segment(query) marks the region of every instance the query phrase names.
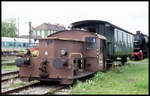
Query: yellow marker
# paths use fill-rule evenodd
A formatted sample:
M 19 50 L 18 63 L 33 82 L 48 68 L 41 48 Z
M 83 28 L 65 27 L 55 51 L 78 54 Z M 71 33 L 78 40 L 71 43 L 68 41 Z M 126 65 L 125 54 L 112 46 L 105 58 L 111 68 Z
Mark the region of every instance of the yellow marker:
M 58 38 L 61 40 L 69 40 L 71 39 L 65 38 Z
M 57 38 L 60 40 L 67 40 L 72 41 L 70 40 L 75 41 L 80 41 L 85 42 L 82 40 L 77 39 L 73 39 L 63 38 Z
M 69 58 L 73 55 L 75 54 L 79 54 L 81 58 L 83 57 L 82 53 L 74 52 L 76 53 L 71 53 L 69 54 Z
M 81 58 L 83 57 L 82 53 L 74 52 L 76 53 L 70 53 L 69 55 L 69 59 L 72 55 L 76 54 L 79 54 Z M 83 71 L 82 68 L 82 64 L 81 65 L 81 71 L 80 69 L 81 73 Z M 82 61 L 81 59 L 81 64 L 82 62 Z
M 39 51 L 37 50 L 33 52 L 32 55 L 35 56 L 39 56 Z

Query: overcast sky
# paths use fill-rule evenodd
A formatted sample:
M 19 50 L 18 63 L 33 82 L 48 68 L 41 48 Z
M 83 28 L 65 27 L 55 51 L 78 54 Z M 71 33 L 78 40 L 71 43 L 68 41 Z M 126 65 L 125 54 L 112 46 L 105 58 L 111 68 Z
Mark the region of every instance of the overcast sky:
M 9 18 L 19 18 L 19 29 L 20 35 L 27 35 L 29 32 L 28 22 L 30 21 L 32 22 L 32 26 L 35 27 L 43 23 L 47 23 L 49 22 L 53 24 L 58 23 L 61 25 L 64 25 L 68 27 L 71 23 L 82 20 L 100 20 L 107 21 L 124 29 L 130 32 L 135 33 L 136 33 L 136 30 L 139 30 L 145 34 L 148 34 L 148 20 L 149 22 L 148 13 L 148 2 L 103 2 L 75 2 L 53 2 L 4 2 L 4 1 L 0 4 L 2 4 L 2 20 L 5 20 Z

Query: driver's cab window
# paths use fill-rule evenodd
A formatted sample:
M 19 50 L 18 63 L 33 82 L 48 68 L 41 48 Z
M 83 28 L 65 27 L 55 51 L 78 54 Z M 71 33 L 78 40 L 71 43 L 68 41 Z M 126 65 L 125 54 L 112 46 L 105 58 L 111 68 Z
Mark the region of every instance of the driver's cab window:
M 52 44 L 54 40 L 50 39 L 51 40 L 47 40 L 47 46 Z
M 86 37 L 85 40 L 86 42 L 85 43 L 86 49 L 96 49 L 97 47 L 96 37 Z

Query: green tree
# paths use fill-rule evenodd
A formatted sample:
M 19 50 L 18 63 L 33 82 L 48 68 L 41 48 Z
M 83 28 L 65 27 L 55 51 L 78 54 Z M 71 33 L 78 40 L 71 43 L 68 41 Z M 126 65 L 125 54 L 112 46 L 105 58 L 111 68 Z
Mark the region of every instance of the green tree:
M 2 24 L 2 29 L 1 36 L 4 37 L 17 37 L 16 30 L 17 32 L 17 29 L 15 25 L 15 22 L 11 20 L 12 21 L 3 21 Z

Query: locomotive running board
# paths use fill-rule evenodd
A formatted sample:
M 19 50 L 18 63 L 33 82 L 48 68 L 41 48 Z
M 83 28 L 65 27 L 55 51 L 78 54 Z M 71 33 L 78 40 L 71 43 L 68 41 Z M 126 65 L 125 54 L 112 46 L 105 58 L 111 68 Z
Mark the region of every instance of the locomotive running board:
M 97 72 L 82 72 L 84 73 L 80 73 L 79 75 L 74 76 L 74 79 L 76 79 L 88 76 L 89 75 L 91 75 Z

